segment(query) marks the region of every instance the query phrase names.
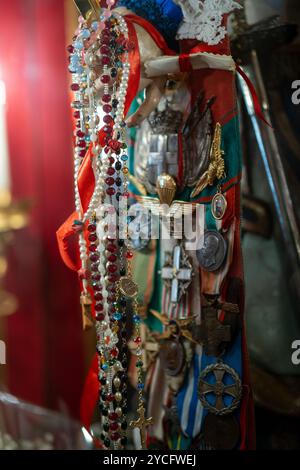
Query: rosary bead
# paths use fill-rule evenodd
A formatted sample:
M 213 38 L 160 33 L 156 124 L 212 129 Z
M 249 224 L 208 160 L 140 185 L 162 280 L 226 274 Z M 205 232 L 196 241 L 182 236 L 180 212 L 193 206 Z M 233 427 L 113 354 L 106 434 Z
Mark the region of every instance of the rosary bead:
M 127 445 L 128 440 L 125 436 L 121 438 L 121 445 L 123 446 Z
M 121 393 L 120 392 L 116 392 L 115 397 L 115 398 L 117 402 L 121 402 L 123 398 Z
M 97 228 L 96 224 L 89 224 L 87 228 L 89 232 L 96 232 Z
M 108 272 L 112 274 L 116 273 L 118 269 L 117 265 L 113 264 L 108 264 L 107 269 Z
M 104 423 L 103 428 L 104 431 L 107 432 L 109 431 L 110 427 L 108 423 Z
M 121 428 L 122 430 L 126 430 L 128 426 L 126 421 L 123 421 L 121 424 Z
M 110 81 L 110 76 L 108 75 L 102 75 L 101 80 L 102 83 L 104 84 L 108 84 Z
M 111 52 L 110 47 L 109 47 L 105 44 L 103 44 L 100 48 L 100 53 L 103 55 L 109 55 Z
M 111 95 L 109 94 L 104 94 L 102 97 L 102 101 L 105 103 L 109 103 L 111 100 Z
M 99 255 L 98 253 L 94 253 L 90 255 L 90 260 L 93 262 L 97 262 L 99 259 Z
M 114 320 L 119 321 L 122 319 L 122 313 L 118 312 L 115 312 L 113 316 Z
M 106 400 L 106 401 L 111 402 L 113 402 L 115 398 L 114 395 L 115 394 L 110 394 L 112 393 L 108 394 L 107 393 Z
M 116 376 L 113 381 L 114 386 L 117 388 L 119 388 L 121 384 L 121 380 L 120 378 Z
M 107 174 L 111 176 L 115 174 L 115 169 L 113 167 L 109 167 L 107 171 Z
M 96 316 L 96 320 L 100 322 L 104 321 L 105 317 L 106 316 L 102 313 L 97 313 Z
M 103 105 L 103 111 L 108 114 L 109 113 L 112 111 L 112 106 L 108 104 L 104 104 L 106 105 Z
M 94 281 L 99 281 L 101 280 L 101 276 L 100 273 L 94 273 L 93 275 L 92 273 L 91 279 Z
M 79 84 L 75 83 L 74 82 L 71 86 L 71 90 L 74 91 L 79 91 L 80 87 Z
M 112 187 L 108 188 L 106 191 L 107 195 L 112 196 L 115 194 L 115 189 Z
M 98 272 L 99 267 L 98 263 L 94 263 L 92 264 L 91 265 L 91 271 L 94 272 Z
M 116 441 L 120 439 L 120 437 L 121 437 L 119 433 L 112 433 L 111 435 L 111 439 L 112 441 Z
M 103 286 L 101 286 L 97 283 L 93 283 L 92 285 L 94 292 L 97 292 L 97 294 L 100 290 L 101 292 L 102 287 Z
M 120 270 L 120 274 L 121 276 L 125 276 L 126 274 L 126 269 L 125 268 L 121 268 Z
M 101 377 L 100 381 L 101 385 L 105 386 L 107 384 L 107 380 L 106 377 Z
M 122 169 L 122 165 L 121 162 L 117 161 L 115 165 L 115 169 L 118 171 L 120 171 Z
M 103 55 L 101 61 L 102 61 L 102 65 L 107 65 L 109 66 L 111 62 L 110 59 L 110 57 L 108 56 Z
M 114 422 L 109 425 L 109 429 L 112 431 L 117 431 L 119 428 L 119 424 L 116 422 Z
M 105 183 L 109 186 L 113 186 L 115 182 L 114 178 L 112 177 L 107 177 L 105 181 Z
M 95 233 L 91 233 L 88 237 L 88 240 L 91 242 L 96 242 L 97 240 L 97 235 Z
M 116 408 L 116 412 L 110 412 L 108 416 L 109 420 L 112 421 L 117 421 L 119 416 L 117 413 L 117 409 Z
M 110 444 L 110 440 L 107 438 L 103 441 L 105 446 L 105 447 L 109 448 Z
M 90 244 L 89 248 L 90 252 L 96 252 L 97 250 L 97 245 L 95 244 Z
M 95 311 L 98 312 L 102 312 L 103 310 L 103 304 L 99 303 L 96 303 L 95 306 Z M 102 294 L 96 296 L 99 297 L 95 300 L 102 301 L 103 299 L 103 298 Z
M 112 78 L 116 78 L 118 73 L 116 68 L 112 68 L 110 72 Z

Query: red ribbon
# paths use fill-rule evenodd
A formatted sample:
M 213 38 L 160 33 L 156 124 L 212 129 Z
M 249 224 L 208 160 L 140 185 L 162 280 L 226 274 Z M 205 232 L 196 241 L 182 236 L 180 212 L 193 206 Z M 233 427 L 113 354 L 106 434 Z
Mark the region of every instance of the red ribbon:
M 129 23 L 131 22 L 139 25 L 148 32 L 148 33 L 152 38 L 157 45 L 163 52 L 165 55 L 169 55 L 173 56 L 176 55 L 175 51 L 169 48 L 164 38 L 157 30 L 153 25 L 143 18 L 139 16 L 133 14 L 129 14 L 125 16 L 125 18 Z
M 128 58 L 130 65 L 130 72 L 129 76 L 128 89 L 126 99 L 124 113 L 126 117 L 131 105 L 137 94 L 139 90 L 140 82 L 140 69 L 141 71 L 140 62 L 140 56 L 139 45 L 136 31 L 132 23 L 128 17 L 129 15 L 124 17 L 127 24 L 129 41 L 131 43 L 132 47 L 129 52 L 129 56 Z
M 189 72 L 193 71 L 193 69 L 190 58 L 190 54 L 180 54 L 179 57 L 179 67 L 181 72 Z
M 255 113 L 265 124 L 272 128 L 272 127 L 265 118 L 263 113 L 259 99 L 254 86 L 252 82 L 245 72 L 242 69 L 239 65 L 236 65 L 236 69 L 237 71 L 242 77 L 245 81 L 249 89 L 252 99 L 254 107 Z
M 96 353 L 92 361 L 84 386 L 84 387 L 81 399 L 80 410 L 81 424 L 89 431 L 95 408 L 95 405 L 97 401 L 99 396 L 100 386 L 98 378 L 98 356 Z
M 78 238 L 76 233 L 73 228 L 74 220 L 78 220 L 79 216 L 77 212 L 73 212 L 69 217 L 56 232 L 57 240 L 60 253 L 62 259 L 68 268 L 75 271 L 78 271 L 80 267 L 79 260 L 77 242 L 78 244 Z

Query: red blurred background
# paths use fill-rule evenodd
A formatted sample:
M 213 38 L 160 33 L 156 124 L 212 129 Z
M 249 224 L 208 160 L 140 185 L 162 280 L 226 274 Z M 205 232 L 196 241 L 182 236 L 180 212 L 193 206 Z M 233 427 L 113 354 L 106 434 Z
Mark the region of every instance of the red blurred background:
M 72 139 L 71 118 L 68 91 L 69 74 L 67 70 L 66 44 L 70 37 L 76 15 L 72 2 L 60 0 L 0 0 L 0 79 L 5 81 L 7 96 L 7 122 L 10 164 L 11 193 L 16 200 L 29 199 L 32 203 L 30 226 L 16 233 L 9 250 L 9 269 L 6 285 L 7 290 L 15 294 L 19 302 L 19 307 L 16 313 L 2 321 L 7 349 L 7 364 L 5 368 L 4 386 L 12 393 L 23 399 L 47 407 L 67 410 L 73 417 L 78 417 L 80 395 L 84 379 L 85 355 L 82 333 L 77 278 L 61 262 L 57 248 L 55 231 L 73 210 L 73 183 L 71 143 Z

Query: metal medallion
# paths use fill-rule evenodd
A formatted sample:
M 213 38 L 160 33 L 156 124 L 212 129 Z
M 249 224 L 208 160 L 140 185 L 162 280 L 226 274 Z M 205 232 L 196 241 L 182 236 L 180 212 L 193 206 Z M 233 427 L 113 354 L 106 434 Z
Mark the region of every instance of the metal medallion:
M 170 338 L 170 339 L 163 341 L 161 344 L 159 355 L 161 362 L 162 367 L 166 373 L 168 375 L 172 377 L 178 376 L 182 370 L 184 366 L 185 362 L 185 353 L 183 345 L 179 339 Z
M 122 277 L 119 282 L 119 287 L 120 291 L 125 297 L 130 298 L 134 298 L 138 293 L 138 287 L 136 283 L 129 277 Z
M 213 217 L 217 220 L 222 220 L 225 215 L 227 207 L 227 201 L 224 195 L 220 192 L 219 192 L 213 197 L 211 205 L 211 209 Z
M 239 424 L 234 416 L 232 415 L 219 416 L 209 413 L 205 419 L 203 431 L 204 437 L 203 435 L 204 441 L 207 447 L 212 448 L 216 450 L 231 450 L 235 449 L 238 443 L 240 437 L 240 433 Z
M 202 405 L 212 413 L 216 415 L 224 415 L 232 413 L 239 405 L 242 394 L 242 386 L 241 381 L 236 371 L 224 363 L 219 362 L 219 363 L 210 365 L 205 368 L 200 375 L 198 386 L 198 395 Z M 225 403 L 226 396 L 231 398 L 230 402 Z
M 210 272 L 214 272 L 221 268 L 226 258 L 227 252 L 227 242 L 219 232 L 215 230 L 207 230 L 204 234 L 203 247 L 196 252 L 199 264 L 203 270 Z

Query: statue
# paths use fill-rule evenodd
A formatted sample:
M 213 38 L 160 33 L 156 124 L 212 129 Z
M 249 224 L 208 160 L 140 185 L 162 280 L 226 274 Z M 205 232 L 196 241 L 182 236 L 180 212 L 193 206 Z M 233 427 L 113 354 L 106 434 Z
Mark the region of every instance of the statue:
M 100 377 L 101 444 L 108 449 L 121 449 L 127 446 L 127 385 L 129 374 L 137 388 L 139 419 L 129 424 L 140 429 L 142 446 L 178 449 L 245 449 L 254 447 L 252 407 L 243 321 L 243 274 L 240 241 L 240 200 L 241 156 L 235 87 L 236 65 L 231 56 L 227 28 L 227 17 L 240 3 L 230 0 L 144 0 L 107 0 L 106 5 L 91 0 L 86 17 L 80 17 L 76 38 L 69 48 L 74 97 L 76 210 L 58 232 L 61 253 L 67 265 L 78 272 L 82 286 L 82 308 L 86 326 L 95 323 L 97 334 L 97 353 L 89 379 Z M 121 215 L 120 201 L 125 200 L 127 209 L 137 203 L 145 211 L 152 210 L 159 223 L 168 218 L 171 236 L 143 243 L 131 243 Z M 143 350 L 147 350 L 147 336 L 142 338 L 142 323 L 146 324 L 157 344 L 157 353 L 143 376 Z M 133 358 L 136 374 L 129 363 L 127 329 L 128 323 L 132 324 Z M 71 259 L 69 241 L 74 236 L 79 238 L 79 259 Z M 194 245 L 189 243 L 193 225 L 197 228 Z M 207 350 L 207 343 L 217 346 Z M 177 222 L 184 220 L 181 230 Z M 85 417 L 92 414 L 85 408 Z M 97 400 L 97 386 L 93 398 Z M 183 335 L 182 322 L 186 324 Z

